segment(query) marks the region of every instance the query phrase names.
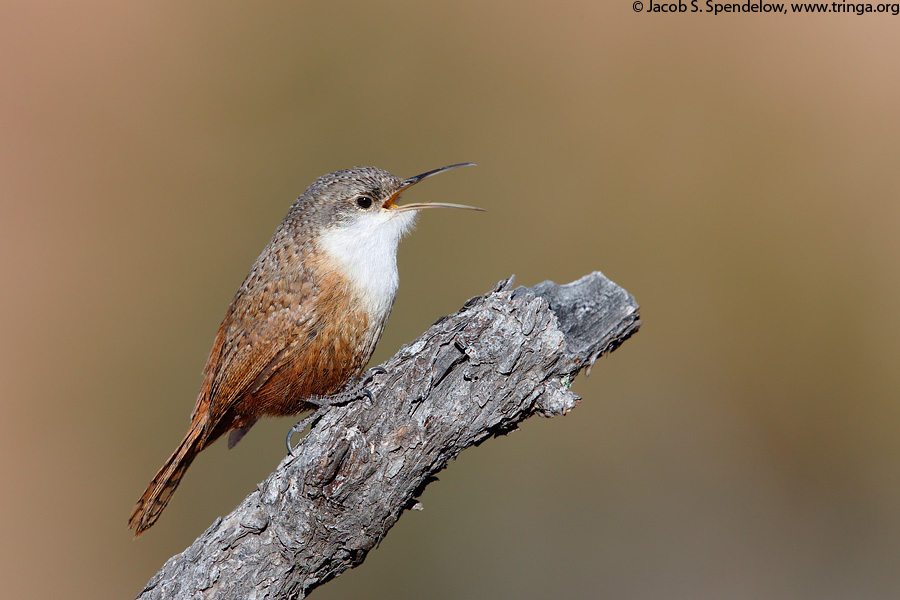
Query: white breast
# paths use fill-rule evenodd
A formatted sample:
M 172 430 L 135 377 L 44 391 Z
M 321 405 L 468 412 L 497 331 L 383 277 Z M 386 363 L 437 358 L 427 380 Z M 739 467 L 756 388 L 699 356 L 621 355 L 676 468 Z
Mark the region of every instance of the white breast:
M 391 310 L 399 283 L 396 258 L 399 241 L 413 226 L 417 213 L 413 211 L 398 213 L 391 210 L 378 209 L 370 213 L 360 213 L 355 220 L 325 231 L 320 238 L 320 247 L 345 269 L 344 273 L 354 284 L 368 308 L 371 316 L 377 321 L 383 321 Z

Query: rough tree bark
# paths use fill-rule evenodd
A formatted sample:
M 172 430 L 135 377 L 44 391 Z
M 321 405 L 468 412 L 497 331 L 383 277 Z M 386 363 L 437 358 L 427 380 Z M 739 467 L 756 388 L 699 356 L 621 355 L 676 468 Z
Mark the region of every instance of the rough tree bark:
M 502 281 L 491 293 L 469 300 L 457 313 L 440 319 L 418 339 L 407 345 L 383 365 L 388 372 L 376 376 L 369 388 L 375 397 L 331 408 L 301 441 L 295 457 L 286 457 L 272 474 L 229 515 L 216 520 L 188 549 L 170 559 L 147 585 L 138 598 L 213 598 L 222 599 L 303 598 L 313 589 L 360 563 L 439 472 L 465 448 L 509 431 L 531 415 L 553 416 L 566 413 L 581 400 L 568 389 L 575 375 L 634 334 L 641 324 L 635 298 L 597 271 L 563 287 L 551 282 L 510 290 L 512 280 Z

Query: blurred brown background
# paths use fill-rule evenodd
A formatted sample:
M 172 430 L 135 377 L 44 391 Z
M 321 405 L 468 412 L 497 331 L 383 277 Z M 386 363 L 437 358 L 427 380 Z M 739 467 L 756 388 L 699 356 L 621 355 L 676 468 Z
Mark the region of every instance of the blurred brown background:
M 464 453 L 423 496 L 424 512 L 407 513 L 363 565 L 316 592 L 316 598 L 883 598 L 900 596 L 900 320 L 898 309 L 900 97 L 898 17 L 886 15 L 635 15 L 629 2 L 481 2 L 449 3 L 396 2 L 268 3 L 15 3 L 0 10 L 0 167 L 2 171 L 0 357 L 3 411 L 0 577 L 6 598 L 132 598 L 163 563 L 252 490 L 280 460 L 289 419 L 259 424 L 232 453 L 219 443 L 196 461 L 162 520 L 137 543 L 124 526 L 133 503 L 185 431 L 207 353 L 230 298 L 294 198 L 320 174 L 355 165 L 377 165 L 403 176 L 462 160 L 480 164 L 430 181 L 411 192 L 406 201 L 458 201 L 485 207 L 488 213 L 426 213 L 400 250 L 401 289 L 375 359 L 380 362 L 442 315 L 512 273 L 526 286 L 547 278 L 566 283 L 598 268 L 627 288 L 642 305 L 643 330 L 573 387 L 586 400 L 565 418 L 530 421 L 518 432 Z

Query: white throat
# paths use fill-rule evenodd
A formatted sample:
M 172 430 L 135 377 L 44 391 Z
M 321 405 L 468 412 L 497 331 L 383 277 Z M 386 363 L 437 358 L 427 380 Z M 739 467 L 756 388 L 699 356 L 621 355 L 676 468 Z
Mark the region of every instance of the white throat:
M 377 321 L 387 318 L 393 304 L 399 281 L 396 259 L 399 241 L 413 226 L 417 212 L 411 211 L 398 213 L 388 209 L 379 209 L 375 212 L 363 214 L 350 223 L 326 230 L 319 238 L 320 247 L 342 265 L 368 307 L 371 316 Z

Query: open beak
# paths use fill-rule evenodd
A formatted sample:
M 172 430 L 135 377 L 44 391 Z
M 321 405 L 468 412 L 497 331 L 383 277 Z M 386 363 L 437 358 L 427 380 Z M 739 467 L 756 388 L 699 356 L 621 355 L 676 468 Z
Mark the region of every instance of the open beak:
M 482 208 L 450 203 L 427 203 L 409 204 L 400 206 L 395 204 L 396 200 L 403 191 L 425 179 L 432 176 L 445 171 L 460 167 L 475 166 L 475 163 L 461 163 L 443 167 L 426 172 L 404 180 L 400 189 L 388 198 L 381 208 L 387 209 L 394 209 L 396 213 L 429 208 L 451 208 L 471 210 L 484 211 Z

